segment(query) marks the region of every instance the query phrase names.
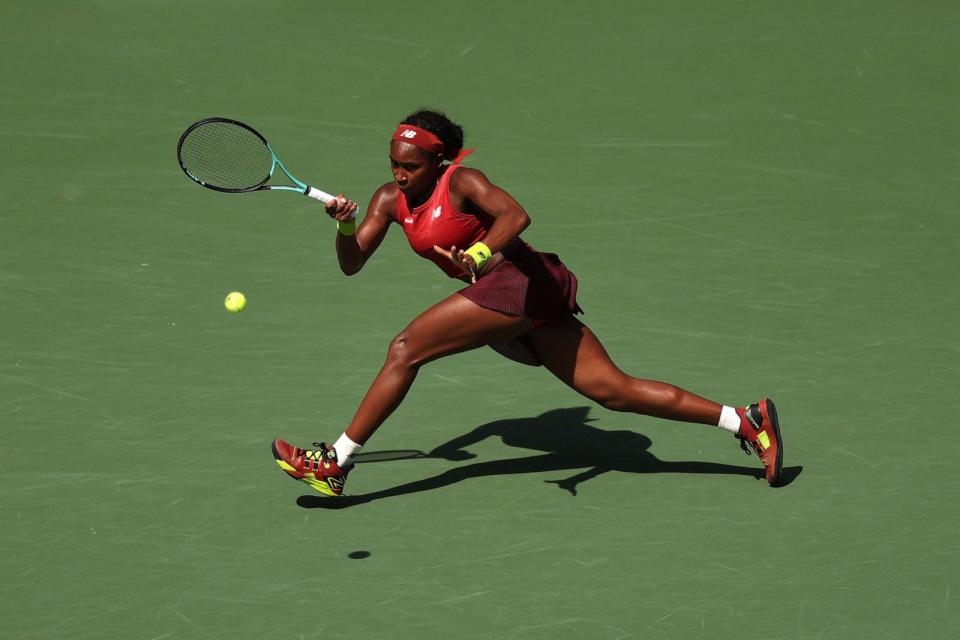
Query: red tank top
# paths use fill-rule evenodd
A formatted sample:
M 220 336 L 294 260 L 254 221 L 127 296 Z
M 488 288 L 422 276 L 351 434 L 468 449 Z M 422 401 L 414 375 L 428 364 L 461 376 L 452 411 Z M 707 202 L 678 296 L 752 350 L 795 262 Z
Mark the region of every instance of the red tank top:
M 458 277 L 466 275 L 446 257 L 434 251 L 434 244 L 448 250 L 452 245 L 460 249 L 466 249 L 484 238 L 494 222 L 494 217 L 483 214 L 473 215 L 458 211 L 452 205 L 449 190 L 449 182 L 453 174 L 461 165 L 457 163 L 448 166 L 429 199 L 421 205 L 411 210 L 402 191 L 398 191 L 395 209 L 395 220 L 403 229 L 410 245 L 417 254 L 433 262 L 450 277 Z

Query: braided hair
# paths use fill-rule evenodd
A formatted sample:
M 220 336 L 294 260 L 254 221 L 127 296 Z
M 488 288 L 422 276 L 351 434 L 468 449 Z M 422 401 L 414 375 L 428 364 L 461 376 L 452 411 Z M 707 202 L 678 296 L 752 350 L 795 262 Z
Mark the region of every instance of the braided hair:
M 463 148 L 463 129 L 458 125 L 450 120 L 445 114 L 439 111 L 423 108 L 403 119 L 400 124 L 412 125 L 429 131 L 438 137 L 444 144 L 444 159 L 453 160 Z

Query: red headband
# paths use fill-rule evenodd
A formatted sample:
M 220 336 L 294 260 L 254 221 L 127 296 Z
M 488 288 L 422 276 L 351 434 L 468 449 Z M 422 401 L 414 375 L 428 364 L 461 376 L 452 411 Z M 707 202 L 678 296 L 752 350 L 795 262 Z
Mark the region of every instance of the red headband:
M 400 124 L 391 138 L 391 141 L 397 141 L 409 143 L 432 154 L 438 155 L 444 158 L 445 146 L 441 140 L 433 133 L 425 129 L 412 125 Z M 456 157 L 451 160 L 453 164 L 458 164 L 469 155 L 473 153 L 474 149 L 462 149 Z
M 393 141 L 405 142 L 436 155 L 443 156 L 445 148 L 443 143 L 436 135 L 429 131 L 422 128 L 411 125 L 402 124 L 398 126 L 391 139 Z

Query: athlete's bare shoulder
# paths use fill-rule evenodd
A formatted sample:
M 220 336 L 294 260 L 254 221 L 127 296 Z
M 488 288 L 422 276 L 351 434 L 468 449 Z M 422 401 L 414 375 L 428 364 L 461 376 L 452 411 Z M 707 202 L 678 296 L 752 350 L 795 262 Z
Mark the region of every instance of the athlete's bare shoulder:
M 449 185 L 449 190 L 454 206 L 463 211 L 472 211 L 472 204 L 483 198 L 492 185 L 485 174 L 480 170 L 470 167 L 460 167 L 451 174 Z
M 459 169 L 450 177 L 450 194 L 453 206 L 466 213 L 475 213 L 482 212 L 495 216 L 499 212 L 508 210 L 519 206 L 510 194 L 490 181 L 484 172 L 477 169 L 464 167 Z
M 383 216 L 389 219 L 393 219 L 395 212 L 397 199 L 399 191 L 397 184 L 393 181 L 382 184 L 372 196 L 367 211 L 367 215 L 374 215 Z
M 450 187 L 458 192 L 462 192 L 476 187 L 485 185 L 490 183 L 488 178 L 481 170 L 471 167 L 462 166 L 454 171 L 450 178 Z

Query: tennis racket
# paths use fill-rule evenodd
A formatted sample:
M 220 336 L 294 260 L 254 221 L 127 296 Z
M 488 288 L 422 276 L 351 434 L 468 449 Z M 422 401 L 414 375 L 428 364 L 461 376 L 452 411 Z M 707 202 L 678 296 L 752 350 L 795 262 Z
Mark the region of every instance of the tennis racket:
M 191 179 L 202 186 L 219 192 L 236 193 L 270 190 L 297 192 L 326 204 L 337 197 L 303 183 L 288 171 L 264 136 L 247 124 L 227 118 L 212 117 L 203 119 L 189 126 L 180 137 L 177 147 L 178 162 L 185 174 Z M 278 166 L 293 185 L 269 184 Z

